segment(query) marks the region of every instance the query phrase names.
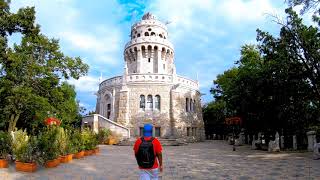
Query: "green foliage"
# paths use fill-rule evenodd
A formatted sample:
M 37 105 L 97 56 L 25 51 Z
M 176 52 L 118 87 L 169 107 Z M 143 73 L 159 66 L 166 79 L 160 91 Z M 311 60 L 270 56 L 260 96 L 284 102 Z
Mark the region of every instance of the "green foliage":
M 243 126 L 250 133 L 255 133 L 259 131 L 276 131 L 291 134 L 296 133 L 304 135 L 310 126 L 320 126 L 319 116 L 320 94 L 320 33 L 317 27 L 303 25 L 301 18 L 290 8 L 286 10 L 287 16 L 287 22 L 281 26 L 280 37 L 275 37 L 268 33 L 258 30 L 257 39 L 259 46 L 245 45 L 241 48 L 241 58 L 235 63 L 239 66 L 232 68 L 217 76 L 211 91 L 216 100 L 204 108 L 204 120 L 209 124 L 214 124 L 221 123 L 224 117 L 239 116 L 243 119 Z
M 83 138 L 80 130 L 76 129 L 72 131 L 71 141 L 71 145 L 72 144 L 74 148 L 74 152 L 79 152 L 85 150 L 85 147 Z
M 104 144 L 108 138 L 111 134 L 111 131 L 109 129 L 105 128 L 101 129 L 99 129 L 99 131 L 97 135 L 98 142 L 101 144 Z
M 60 149 L 58 148 L 63 148 L 66 146 L 62 145 L 60 147 L 58 139 L 60 135 L 60 128 L 55 126 L 50 126 L 46 128 L 39 134 L 38 139 L 39 139 L 38 146 L 40 153 L 41 151 L 41 156 L 45 162 L 47 161 L 56 159 L 60 154 Z
M 12 139 L 11 135 L 7 132 L 0 131 L 0 159 L 6 159 L 8 154 L 11 153 L 12 149 Z
M 0 0 L 0 60 L 0 101 L 1 127 L 7 127 L 9 131 L 14 130 L 16 126 L 26 128 L 30 131 L 36 131 L 41 125 L 44 118 L 47 117 L 48 110 L 62 120 L 63 126 L 70 126 L 77 123 L 79 115 L 79 106 L 75 99 L 76 96 L 74 87 L 63 81 L 72 78 L 77 79 L 87 73 L 88 69 L 88 65 L 84 64 L 79 57 L 73 58 L 66 56 L 61 52 L 58 40 L 48 38 L 44 35 L 40 33 L 40 26 L 35 24 L 35 11 L 34 7 L 20 8 L 17 13 L 10 12 L 9 2 Z M 8 45 L 8 39 L 14 33 L 19 33 L 21 36 L 21 42 L 10 47 Z
M 82 134 L 81 132 L 83 144 L 84 146 L 84 150 L 91 150 L 95 148 L 96 148 L 97 144 L 98 144 L 98 140 L 96 135 L 92 130 L 85 128 L 87 129 L 83 129 Z
M 37 146 L 38 148 L 38 144 L 37 137 L 35 136 L 28 136 L 26 131 L 20 130 L 13 132 L 13 141 L 12 145 L 13 155 L 15 156 L 16 160 L 27 163 L 39 161 L 41 160 L 38 152 L 39 152 Z
M 65 128 L 60 127 L 57 127 L 57 140 L 59 152 L 59 155 L 65 155 L 69 154 L 68 149 L 69 139 L 68 135 L 64 129 Z

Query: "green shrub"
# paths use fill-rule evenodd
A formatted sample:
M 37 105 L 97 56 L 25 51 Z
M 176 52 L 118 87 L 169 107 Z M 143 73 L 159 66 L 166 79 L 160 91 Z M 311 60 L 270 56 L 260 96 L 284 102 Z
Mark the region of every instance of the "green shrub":
M 71 143 L 70 143 L 74 148 L 74 153 L 79 152 L 85 150 L 84 141 L 83 142 L 82 132 L 81 134 L 80 130 L 76 129 L 72 131 L 72 136 L 70 136 L 71 138 Z
M 101 129 L 100 129 L 97 135 L 98 143 L 103 144 L 107 141 L 109 136 L 111 135 L 111 131 L 109 129 L 105 128 Z
M 69 130 L 65 130 L 65 134 L 67 137 L 66 150 L 65 148 L 66 153 L 64 154 L 73 154 L 78 152 L 78 151 L 74 144 L 73 139 L 74 134 L 72 133 L 75 131 Z
M 67 134 L 64 129 L 65 128 L 59 127 L 57 127 L 57 139 L 59 154 L 62 155 L 67 155 L 69 153 L 67 148 L 68 148 L 69 139 Z
M 94 133 L 94 131 L 93 133 L 90 129 L 84 128 L 86 129 L 83 129 L 82 133 L 81 133 L 84 146 L 85 150 L 91 150 L 95 148 L 96 147 L 95 143 L 96 145 L 96 137 Z
M 43 158 L 44 162 L 47 161 L 57 159 L 60 154 L 58 138 L 59 127 L 53 126 L 51 126 L 46 128 L 42 131 L 38 137 L 39 141 L 38 143 L 38 147 L 41 153 L 41 157 Z
M 11 153 L 12 149 L 12 140 L 11 136 L 8 132 L 0 131 L 0 159 L 6 159 L 6 158 L 9 153 Z
M 12 148 L 14 157 L 15 155 L 16 160 L 18 160 L 25 163 L 37 162 L 41 162 L 41 158 L 39 157 L 38 141 L 36 136 L 28 136 L 26 131 L 20 130 L 13 132 L 12 143 Z

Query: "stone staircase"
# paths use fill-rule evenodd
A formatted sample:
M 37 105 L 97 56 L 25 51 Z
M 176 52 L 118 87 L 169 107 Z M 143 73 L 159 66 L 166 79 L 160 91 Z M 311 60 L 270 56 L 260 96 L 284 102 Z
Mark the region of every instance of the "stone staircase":
M 162 145 L 163 146 L 178 146 L 187 145 L 188 143 L 184 141 L 179 139 L 165 138 L 158 138 Z M 128 138 L 130 139 L 125 139 L 119 142 L 117 145 L 122 146 L 133 146 L 136 140 L 136 138 Z

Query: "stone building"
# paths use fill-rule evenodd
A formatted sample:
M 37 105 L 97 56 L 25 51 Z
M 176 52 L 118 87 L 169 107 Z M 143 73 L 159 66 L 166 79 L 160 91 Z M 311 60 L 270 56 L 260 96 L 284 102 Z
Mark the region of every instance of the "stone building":
M 182 138 L 186 140 L 200 140 L 204 139 L 204 126 L 201 107 L 199 87 L 199 82 L 176 74 L 174 59 L 174 49 L 173 45 L 170 41 L 166 25 L 158 20 L 150 13 L 146 13 L 139 22 L 135 23 L 131 28 L 131 40 L 125 45 L 124 52 L 124 61 L 125 66 L 123 75 L 110 78 L 105 80 L 100 83 L 97 95 L 96 113 L 112 121 L 130 129 L 130 136 L 134 137 L 142 134 L 142 128 L 145 123 L 152 123 L 154 126 L 154 135 L 163 138 Z

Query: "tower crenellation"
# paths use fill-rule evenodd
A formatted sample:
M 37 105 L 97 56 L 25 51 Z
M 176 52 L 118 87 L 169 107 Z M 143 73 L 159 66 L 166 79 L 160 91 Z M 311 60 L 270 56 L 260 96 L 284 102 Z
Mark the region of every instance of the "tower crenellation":
M 160 21 L 156 19 L 156 17 L 150 13 L 146 13 L 142 18 L 142 20 L 132 25 L 131 30 L 131 40 L 126 44 L 124 52 L 124 56 L 125 62 L 128 68 L 128 73 L 131 74 L 137 73 L 142 74 L 146 73 L 157 74 L 173 74 L 175 69 L 174 64 L 174 51 L 172 43 L 168 40 L 168 34 L 166 25 Z

